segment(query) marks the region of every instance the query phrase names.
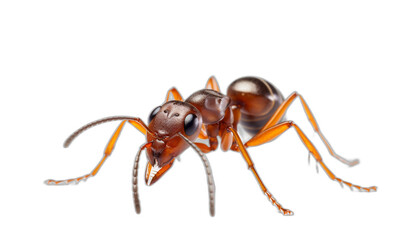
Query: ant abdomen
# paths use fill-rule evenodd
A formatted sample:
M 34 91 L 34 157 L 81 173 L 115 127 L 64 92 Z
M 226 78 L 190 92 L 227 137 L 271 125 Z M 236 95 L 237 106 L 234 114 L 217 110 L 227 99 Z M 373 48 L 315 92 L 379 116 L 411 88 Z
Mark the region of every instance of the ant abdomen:
M 254 135 L 265 125 L 284 100 L 284 99 L 280 91 L 267 81 L 261 78 L 255 77 L 243 77 L 234 81 L 227 89 L 227 94 L 231 99 L 231 104 L 239 106 L 241 113 L 241 117 L 240 124 L 249 134 Z

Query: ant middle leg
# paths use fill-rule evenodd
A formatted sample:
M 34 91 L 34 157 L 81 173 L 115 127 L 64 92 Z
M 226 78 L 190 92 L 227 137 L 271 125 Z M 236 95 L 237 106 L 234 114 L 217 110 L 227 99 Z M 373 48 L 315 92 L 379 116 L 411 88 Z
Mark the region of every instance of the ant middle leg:
M 331 180 L 336 181 L 341 184 L 345 184 L 351 188 L 355 188 L 361 191 L 373 192 L 377 190 L 376 186 L 367 187 L 363 187 L 350 183 L 339 178 L 334 175 L 325 164 L 322 160 L 321 156 L 315 147 L 312 143 L 297 125 L 292 121 L 286 121 L 288 122 L 283 122 L 271 127 L 264 130 L 260 132 L 244 144 L 245 147 L 257 146 L 265 143 L 271 141 L 282 134 L 287 130 L 293 126 L 301 140 L 305 146 L 312 155 L 316 160 L 318 164 L 322 167 Z
M 210 89 L 214 90 L 218 92 L 220 92 L 220 89 L 217 81 L 215 77 L 213 76 L 211 76 L 207 82 L 206 87 L 204 88 L 209 89 Z
M 282 118 L 286 112 L 288 108 L 296 98 L 299 98 L 303 107 L 307 117 L 311 124 L 315 132 L 317 133 L 332 156 L 341 162 L 349 166 L 353 166 L 359 163 L 359 159 L 352 160 L 348 160 L 335 153 L 332 147 L 322 133 L 309 107 L 303 97 L 297 92 L 293 92 L 279 107 L 276 111 L 271 118 L 260 131 L 259 133 L 273 126 L 279 122 Z
M 232 127 L 228 127 L 227 130 L 230 131 L 233 135 L 235 141 L 238 146 L 238 148 L 241 153 L 247 164 L 249 169 L 251 170 L 259 184 L 263 192 L 268 198 L 271 202 L 273 206 L 274 204 L 282 214 L 286 216 L 289 216 L 294 214 L 291 210 L 283 208 L 282 206 L 276 199 L 267 189 L 264 184 L 257 172 L 251 159 L 241 139 L 236 130 Z

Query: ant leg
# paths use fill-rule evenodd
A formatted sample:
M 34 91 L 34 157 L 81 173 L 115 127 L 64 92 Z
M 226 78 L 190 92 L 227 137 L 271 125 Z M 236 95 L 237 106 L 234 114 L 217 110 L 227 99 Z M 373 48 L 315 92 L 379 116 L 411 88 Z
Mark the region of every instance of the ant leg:
M 311 124 L 315 132 L 317 132 L 319 136 L 330 153 L 330 154 L 341 162 L 349 166 L 353 166 L 359 163 L 359 159 L 352 160 L 348 160 L 335 153 L 335 152 L 327 140 L 322 133 L 309 107 L 302 96 L 298 92 L 293 92 L 279 107 L 272 117 L 260 131 L 259 133 L 269 128 L 278 123 L 286 112 L 288 108 L 297 97 L 299 97 L 307 117 Z
M 206 128 L 204 124 L 202 124 L 202 125 L 199 136 L 197 137 L 203 139 L 208 139 L 208 136 Z
M 138 130 L 145 136 L 146 136 L 147 132 L 147 131 L 143 126 L 136 122 L 131 120 L 128 120 L 128 122 Z
M 172 87 L 167 93 L 165 101 L 166 102 L 173 100 L 183 101 L 183 99 L 181 95 L 175 87 Z
M 198 138 L 199 138 L 205 141 L 201 141 L 195 142 L 193 143 L 198 147 L 199 147 L 202 152 L 205 153 L 216 150 L 218 146 L 218 141 L 217 137 L 220 132 L 219 128 L 219 124 L 211 124 L 207 126 L 203 125 L 207 131 L 203 132 L 203 128 L 199 135 Z M 206 144 L 206 141 L 208 141 L 209 145 Z M 205 135 L 205 136 L 202 135 L 206 134 Z
M 217 81 L 215 77 L 213 76 L 211 76 L 207 82 L 206 87 L 204 88 L 209 89 L 210 89 L 214 90 L 218 92 L 220 92 L 220 89 Z
M 195 145 L 204 153 L 208 153 L 214 150 L 214 149 L 210 147 L 205 144 L 198 142 L 194 142 Z
M 218 146 L 217 142 L 212 142 L 214 143 L 210 146 L 207 146 L 206 144 L 199 142 L 194 142 L 195 145 L 204 153 L 208 153 L 212 151 L 215 151 L 216 150 Z M 217 141 L 217 140 L 218 139 L 214 140 Z M 210 143 L 211 145 L 211 142 Z
M 90 177 L 95 176 L 105 161 L 107 157 L 111 154 L 116 142 L 123 127 L 126 121 L 125 119 L 118 127 L 108 143 L 108 144 L 104 152 L 104 156 L 103 157 L 96 167 L 92 170 L 92 172 L 83 176 L 75 178 L 64 180 L 57 180 L 59 181 L 53 180 L 47 180 L 44 182 L 48 185 L 50 185 L 57 184 L 55 185 L 65 184 L 69 184 L 73 182 L 77 183 L 81 181 L 82 180 L 86 180 Z
M 204 144 L 206 143 L 200 142 L 194 142 L 195 145 L 204 153 L 210 153 L 208 152 L 216 150 L 218 146 L 218 142 L 217 137 L 207 137 L 208 141 L 209 141 L 209 145 Z M 200 136 L 199 137 L 200 139 Z
M 268 197 L 272 204 L 276 206 L 281 213 L 286 216 L 287 215 L 293 215 L 293 212 L 289 210 L 282 207 L 267 189 L 258 174 L 255 169 L 252 161 L 241 139 L 235 129 L 231 127 L 228 127 L 227 130 L 231 131 L 239 147 L 239 149 L 241 153 L 248 165 L 248 168 L 251 170 L 265 195 Z
M 221 150 L 225 152 L 229 150 L 234 142 L 234 138 L 232 132 L 224 131 L 223 131 L 221 135 Z M 236 129 L 235 129 L 236 131 L 238 130 Z
M 312 143 L 306 136 L 298 126 L 292 121 L 287 121 L 276 125 L 266 129 L 266 130 L 260 132 L 247 142 L 243 145 L 246 147 L 256 146 L 270 141 L 274 139 L 282 134 L 287 130 L 293 126 L 300 138 L 303 143 L 312 155 L 316 160 L 319 165 L 323 168 L 326 173 L 331 179 L 331 180 L 339 182 L 342 186 L 342 183 L 346 184 L 352 189 L 353 187 L 358 189 L 360 191 L 365 191 L 369 192 L 378 190 L 376 186 L 368 187 L 369 188 L 359 186 L 342 180 L 342 179 L 336 177 L 328 168 L 322 160 L 322 157 Z
M 107 158 L 112 152 L 118 138 L 126 121 L 128 121 L 135 127 L 145 135 L 147 131 L 145 127 L 146 127 L 140 119 L 129 119 L 123 117 L 122 119 L 126 119 L 128 120 L 123 120 L 114 133 L 108 143 L 106 148 L 104 152 L 104 156 L 98 164 L 92 171 L 91 173 L 85 175 L 80 177 L 63 180 L 54 180 L 50 179 L 45 181 L 45 184 L 50 185 L 64 185 L 72 183 L 78 183 L 82 180 L 85 180 L 93 176 L 95 176 Z M 121 118 L 122 117 L 117 117 L 113 118 L 108 118 L 96 121 L 86 125 L 78 130 L 74 133 L 66 140 L 64 145 L 65 147 L 69 146 L 73 139 L 86 129 L 95 125 L 103 122 L 121 119 Z

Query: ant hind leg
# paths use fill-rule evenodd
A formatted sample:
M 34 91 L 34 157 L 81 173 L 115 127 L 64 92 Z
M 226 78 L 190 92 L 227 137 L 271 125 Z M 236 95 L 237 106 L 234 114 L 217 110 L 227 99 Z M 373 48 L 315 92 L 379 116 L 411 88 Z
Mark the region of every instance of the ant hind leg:
M 299 98 L 307 117 L 313 128 L 317 133 L 332 156 L 341 162 L 349 166 L 354 166 L 358 164 L 360 160 L 356 159 L 352 160 L 348 160 L 342 157 L 335 152 L 325 137 L 322 133 L 309 107 L 303 97 L 297 92 L 293 92 L 279 107 L 272 117 L 260 131 L 259 133 L 273 126 L 279 122 L 282 118 L 286 112 L 288 108 L 296 98 Z
M 351 188 L 355 188 L 359 190 L 359 191 L 374 192 L 378 189 L 376 186 L 368 187 L 363 187 L 350 183 L 339 178 L 334 175 L 325 164 L 322 160 L 321 156 L 310 140 L 308 138 L 296 124 L 292 121 L 286 121 L 288 122 L 283 122 L 269 128 L 265 130 L 260 132 L 247 142 L 243 145 L 246 147 L 250 147 L 260 145 L 270 141 L 274 139 L 282 134 L 287 130 L 293 126 L 302 142 L 308 150 L 316 160 L 318 164 L 322 167 L 331 180 L 336 181 L 341 184 L 345 184 Z

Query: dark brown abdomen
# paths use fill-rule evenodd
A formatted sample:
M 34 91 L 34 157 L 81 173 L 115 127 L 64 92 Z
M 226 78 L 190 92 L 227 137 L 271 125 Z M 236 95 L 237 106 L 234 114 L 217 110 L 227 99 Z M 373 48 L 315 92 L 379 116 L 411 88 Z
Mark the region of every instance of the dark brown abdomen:
M 241 110 L 241 117 L 240 124 L 249 134 L 254 135 L 265 125 L 284 100 L 284 99 L 280 91 L 275 88 L 272 84 L 262 78 L 254 77 L 243 77 L 236 80 L 228 87 L 227 94 L 231 99 L 231 104 L 239 106 Z

